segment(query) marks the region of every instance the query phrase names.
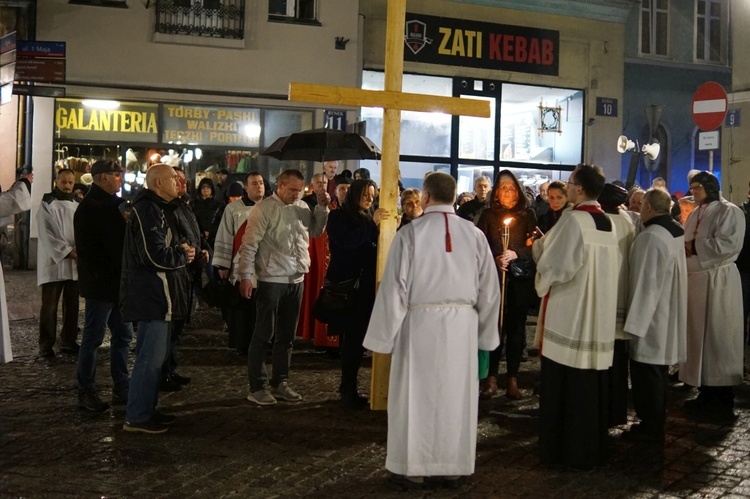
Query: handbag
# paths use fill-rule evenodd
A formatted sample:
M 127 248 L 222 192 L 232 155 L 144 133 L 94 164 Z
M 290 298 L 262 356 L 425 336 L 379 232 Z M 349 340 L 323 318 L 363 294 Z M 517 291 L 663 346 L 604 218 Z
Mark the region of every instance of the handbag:
M 345 313 L 355 308 L 360 281 L 359 277 L 337 282 L 333 282 L 326 279 L 321 289 L 312 311 L 314 317 L 319 321 L 325 323 L 329 323 L 331 317 L 336 314 Z
M 525 281 L 534 278 L 536 271 L 535 261 L 517 258 L 509 262 L 508 268 L 511 279 L 518 281 Z

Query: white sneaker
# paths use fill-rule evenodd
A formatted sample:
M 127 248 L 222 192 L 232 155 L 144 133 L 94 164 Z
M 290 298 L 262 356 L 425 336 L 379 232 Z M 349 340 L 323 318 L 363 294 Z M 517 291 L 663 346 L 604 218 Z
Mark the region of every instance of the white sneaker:
M 274 396 L 281 399 L 288 401 L 300 401 L 304 398 L 289 386 L 287 382 L 282 382 L 275 388 L 271 388 L 270 392 Z
M 276 405 L 277 401 L 267 390 L 263 389 L 251 393 L 247 396 L 247 400 L 261 406 Z

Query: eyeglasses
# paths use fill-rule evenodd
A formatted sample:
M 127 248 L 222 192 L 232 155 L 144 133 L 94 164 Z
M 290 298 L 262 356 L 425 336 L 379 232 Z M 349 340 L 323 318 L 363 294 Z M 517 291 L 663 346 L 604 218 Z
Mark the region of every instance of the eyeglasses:
M 103 174 L 112 175 L 116 177 L 116 178 L 120 178 L 121 177 L 121 173 L 119 172 L 106 172 Z
M 504 187 L 500 187 L 498 190 L 501 192 L 506 193 L 515 193 L 516 191 L 517 190 L 513 187 L 509 187 L 508 186 Z
M 697 191 L 704 190 L 704 187 L 701 185 L 695 185 L 697 186 L 692 186 L 688 189 L 691 191 Z

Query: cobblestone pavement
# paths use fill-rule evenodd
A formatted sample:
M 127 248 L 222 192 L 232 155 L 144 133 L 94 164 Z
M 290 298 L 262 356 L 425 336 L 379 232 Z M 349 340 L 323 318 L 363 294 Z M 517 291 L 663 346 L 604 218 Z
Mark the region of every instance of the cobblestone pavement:
M 348 412 L 337 403 L 338 364 L 302 344 L 293 355 L 291 384 L 305 396 L 305 401 L 260 408 L 247 402 L 245 359 L 228 350 L 218 313 L 199 312 L 181 347 L 181 373 L 194 381 L 180 392 L 162 394 L 160 405 L 179 419 L 165 435 L 126 434 L 122 429 L 124 410 L 121 406 L 103 414 L 84 413 L 76 407 L 75 358 L 61 354 L 49 362 L 36 356 L 38 295 L 33 272 L 11 271 L 5 274 L 12 317 L 27 317 L 10 323 L 16 360 L 0 367 L 0 497 L 358 497 L 398 495 L 387 488 L 385 470 L 386 412 Z M 419 497 L 745 497 L 750 497 L 750 433 L 750 389 L 747 382 L 739 389 L 735 420 L 726 423 L 699 421 L 686 417 L 678 407 L 693 392 L 671 389 L 667 439 L 663 448 L 654 449 L 621 440 L 622 427 L 611 431 L 612 457 L 608 465 L 590 472 L 563 471 L 540 466 L 536 452 L 537 398 L 527 389 L 522 400 L 514 403 L 501 396 L 481 403 L 476 473 L 462 489 L 411 493 Z M 100 349 L 98 383 L 102 395 L 110 395 L 107 346 Z M 528 388 L 538 381 L 538 361 L 525 362 L 519 382 Z M 361 386 L 367 386 L 369 367 L 362 371 Z

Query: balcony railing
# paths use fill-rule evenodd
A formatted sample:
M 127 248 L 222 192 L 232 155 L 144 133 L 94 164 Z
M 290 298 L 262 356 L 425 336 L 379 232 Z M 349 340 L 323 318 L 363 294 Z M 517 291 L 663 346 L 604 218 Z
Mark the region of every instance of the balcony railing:
M 167 34 L 187 35 L 231 39 L 244 39 L 245 0 L 156 0 L 156 32 Z

